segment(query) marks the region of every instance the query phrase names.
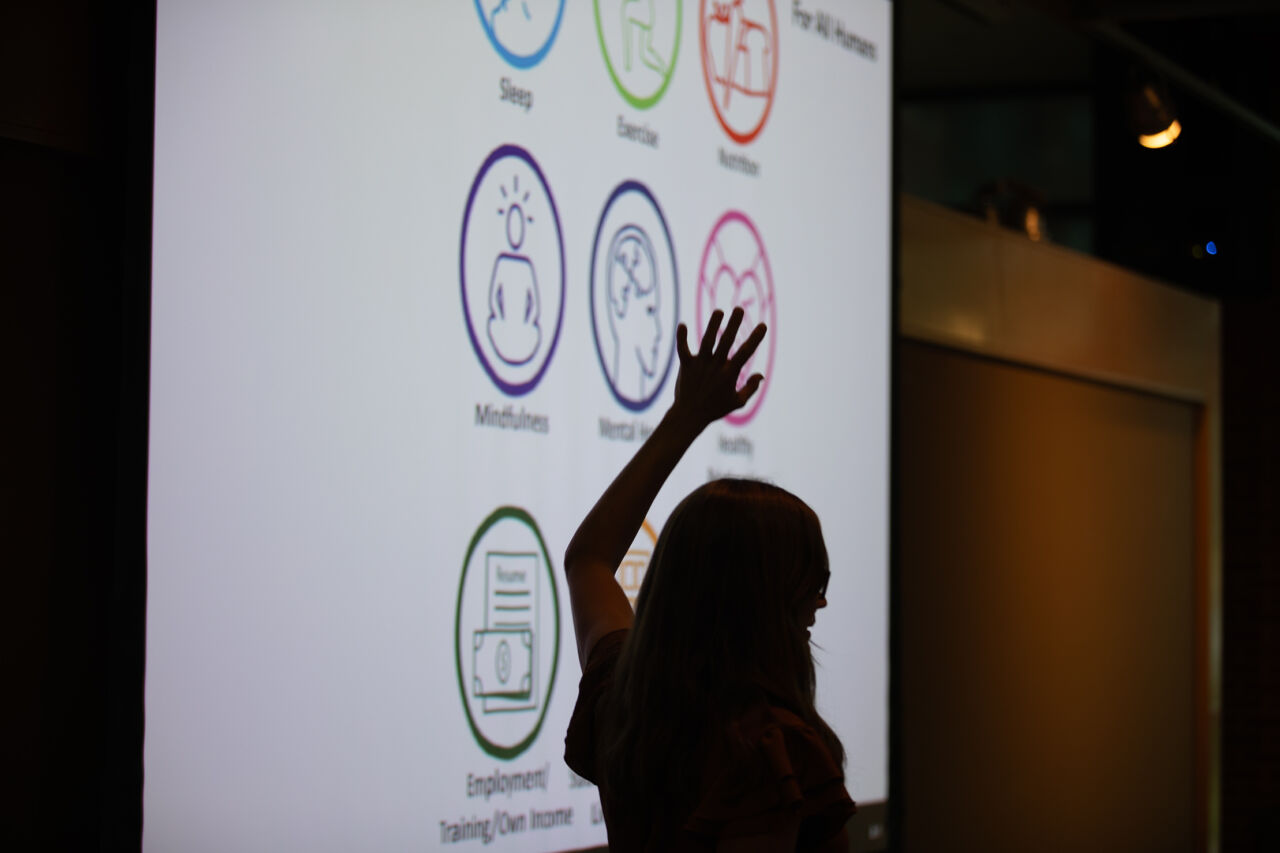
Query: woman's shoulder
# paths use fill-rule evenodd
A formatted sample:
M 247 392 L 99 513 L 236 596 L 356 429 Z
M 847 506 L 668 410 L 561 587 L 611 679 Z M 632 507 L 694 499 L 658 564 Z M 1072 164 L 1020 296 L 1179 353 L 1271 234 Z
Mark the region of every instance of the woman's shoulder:
M 731 724 L 728 741 L 732 747 L 708 772 L 708 783 L 701 800 L 686 823 L 686 829 L 700 835 L 727 837 L 765 833 L 781 823 L 800 820 L 801 835 L 820 840 L 837 833 L 856 809 L 845 788 L 843 772 L 818 732 L 796 713 L 778 705 L 763 703 L 749 708 Z

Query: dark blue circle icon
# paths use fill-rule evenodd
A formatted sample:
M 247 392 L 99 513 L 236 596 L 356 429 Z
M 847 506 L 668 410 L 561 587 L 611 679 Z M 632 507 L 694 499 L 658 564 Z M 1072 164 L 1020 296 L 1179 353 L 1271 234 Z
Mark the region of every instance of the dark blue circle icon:
M 462 308 L 470 340 L 481 365 L 495 385 L 509 396 L 522 396 L 537 386 L 554 354 L 563 321 L 565 297 L 565 270 L 562 232 L 554 197 L 536 160 L 524 149 L 508 143 L 489 153 L 471 186 L 462 221 L 459 257 L 459 268 Z
M 596 229 L 592 252 L 590 288 L 590 312 L 594 340 L 602 371 L 616 401 L 626 409 L 638 412 L 647 409 L 661 392 L 675 358 L 674 338 L 678 321 L 679 291 L 674 251 L 667 222 L 655 198 L 645 185 L 629 179 L 616 187 L 606 202 Z
M 526 69 L 535 66 L 546 56 L 555 40 L 563 15 L 565 0 L 475 0 L 475 6 L 492 46 L 508 63 L 517 68 Z

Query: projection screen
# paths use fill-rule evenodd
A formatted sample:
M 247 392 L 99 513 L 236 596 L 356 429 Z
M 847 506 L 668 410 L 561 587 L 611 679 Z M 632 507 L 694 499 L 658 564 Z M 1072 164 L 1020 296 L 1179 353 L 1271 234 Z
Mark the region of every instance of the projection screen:
M 767 377 L 749 406 L 705 431 L 659 496 L 617 577 L 634 595 L 656 536 L 676 502 L 698 484 L 723 474 L 764 478 L 798 493 L 820 514 L 832 561 L 829 603 L 815 627 L 819 709 L 845 742 L 850 794 L 873 808 L 887 799 L 887 539 L 890 295 L 890 4 L 884 0 L 595 0 L 222 0 L 159 0 L 157 26 L 149 485 L 144 844 L 149 850 L 419 850 L 471 845 L 516 850 L 565 850 L 605 843 L 596 790 L 563 765 L 563 740 L 579 677 L 561 560 L 580 517 L 657 423 L 674 395 L 676 324 L 700 328 L 714 308 L 740 306 L 771 329 L 751 368 Z

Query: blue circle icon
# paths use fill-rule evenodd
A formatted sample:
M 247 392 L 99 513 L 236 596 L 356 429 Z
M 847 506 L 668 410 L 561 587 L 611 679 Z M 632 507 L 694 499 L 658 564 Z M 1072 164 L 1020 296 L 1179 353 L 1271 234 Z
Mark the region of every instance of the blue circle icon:
M 674 341 L 678 319 L 678 279 L 673 246 L 666 220 L 653 194 L 642 184 L 634 180 L 621 183 L 611 194 L 600 217 L 593 244 L 590 286 L 592 331 L 601 367 L 614 398 L 626 409 L 638 412 L 647 409 L 661 392 L 674 360 Z
M 554 353 L 563 320 L 565 296 L 565 269 L 563 239 L 555 200 L 539 166 L 528 152 L 515 145 L 502 145 L 489 154 L 473 181 L 463 217 L 459 262 L 462 307 L 470 340 L 481 364 L 495 385 L 510 397 L 525 395 L 539 383 Z
M 475 0 L 475 5 L 486 33 L 495 50 L 512 66 L 523 69 L 534 67 L 546 56 L 555 40 L 563 15 L 565 0 Z

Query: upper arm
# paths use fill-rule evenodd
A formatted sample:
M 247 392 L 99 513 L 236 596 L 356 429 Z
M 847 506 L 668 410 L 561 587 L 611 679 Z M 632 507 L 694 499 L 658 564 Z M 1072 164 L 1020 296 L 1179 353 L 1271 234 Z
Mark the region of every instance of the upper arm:
M 580 665 L 584 666 L 591 650 L 600 639 L 612 632 L 630 628 L 634 620 L 634 615 L 627 597 L 614 577 L 614 567 L 588 560 L 575 562 L 571 565 L 566 561 L 565 569 Z

